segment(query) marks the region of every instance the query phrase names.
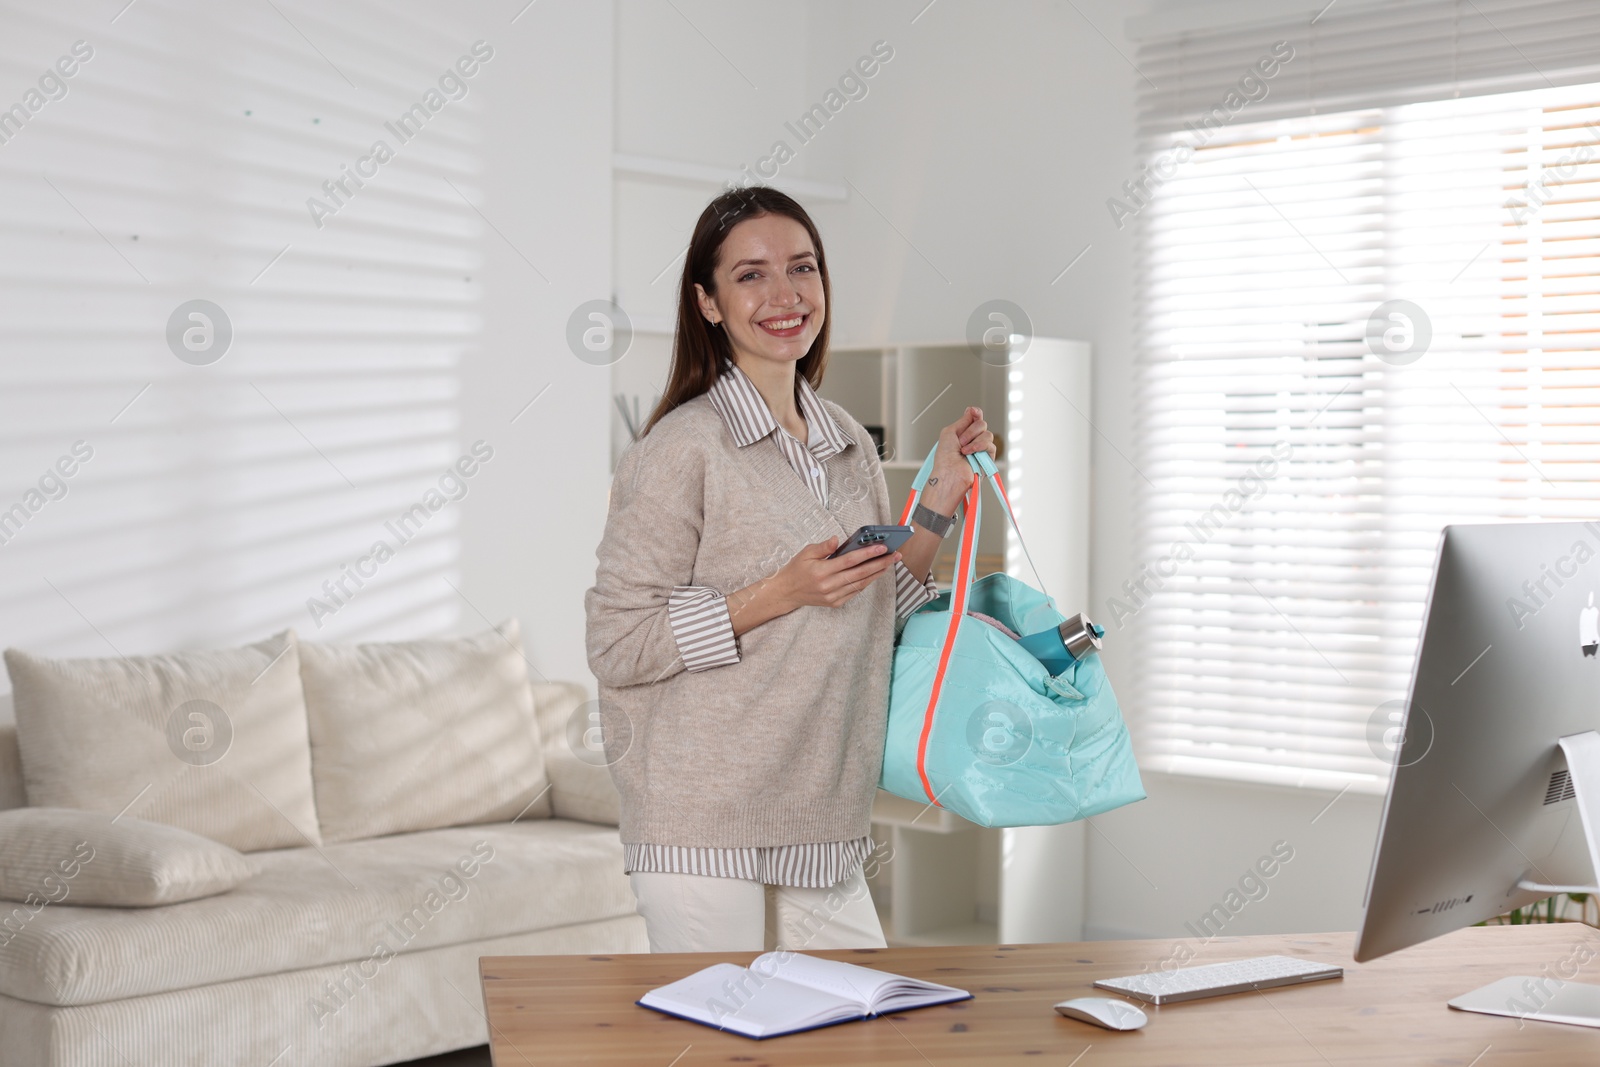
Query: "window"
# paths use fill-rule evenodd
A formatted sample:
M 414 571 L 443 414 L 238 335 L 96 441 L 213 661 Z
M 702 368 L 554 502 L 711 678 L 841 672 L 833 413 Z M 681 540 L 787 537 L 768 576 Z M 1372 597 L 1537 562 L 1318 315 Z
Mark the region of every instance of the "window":
M 1397 702 L 1405 699 L 1440 527 L 1451 522 L 1590 519 L 1600 516 L 1600 79 L 1565 85 L 1541 76 L 1539 89 L 1422 99 L 1318 111 L 1280 98 L 1274 112 L 1246 105 L 1198 131 L 1146 101 L 1149 195 L 1125 200 L 1140 235 L 1140 512 L 1136 518 L 1140 567 L 1115 595 L 1103 622 L 1130 632 L 1144 668 L 1132 701 L 1144 763 L 1190 773 L 1382 791 Z M 1170 50 L 1157 82 L 1178 83 L 1179 52 Z M 1306 78 L 1301 50 L 1277 76 Z M 1394 5 L 1412 9 L 1460 9 L 1435 3 Z M 1271 47 L 1254 39 L 1247 62 Z M 1208 90 L 1190 85 L 1190 105 Z

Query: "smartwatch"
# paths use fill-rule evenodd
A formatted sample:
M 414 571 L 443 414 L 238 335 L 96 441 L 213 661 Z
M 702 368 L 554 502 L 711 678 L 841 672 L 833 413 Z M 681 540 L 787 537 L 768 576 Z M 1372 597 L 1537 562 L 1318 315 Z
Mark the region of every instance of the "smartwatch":
M 919 502 L 913 510 L 912 518 L 914 522 L 942 538 L 948 538 L 955 528 L 954 515 L 940 515 Z

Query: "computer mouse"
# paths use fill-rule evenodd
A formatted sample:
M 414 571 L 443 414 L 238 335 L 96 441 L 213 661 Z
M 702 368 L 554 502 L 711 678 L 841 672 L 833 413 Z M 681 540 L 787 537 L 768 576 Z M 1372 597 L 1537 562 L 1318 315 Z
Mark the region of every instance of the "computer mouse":
M 1094 1024 L 1111 1030 L 1131 1030 L 1143 1027 L 1148 1021 L 1148 1017 L 1144 1011 L 1120 999 L 1097 997 L 1084 997 L 1066 1000 L 1055 1005 L 1055 1010 L 1063 1016 Z

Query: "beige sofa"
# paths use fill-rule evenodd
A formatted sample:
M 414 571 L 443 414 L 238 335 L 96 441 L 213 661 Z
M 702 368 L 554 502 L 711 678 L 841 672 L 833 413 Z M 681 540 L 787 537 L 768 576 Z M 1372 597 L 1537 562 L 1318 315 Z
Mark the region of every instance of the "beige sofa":
M 567 741 L 568 720 L 589 699 L 581 685 L 559 682 L 530 685 L 550 789 L 550 815 L 247 853 L 251 877 L 229 892 L 174 904 L 136 908 L 72 906 L 70 897 L 36 910 L 0 900 L 0 918 L 13 917 L 0 949 L 0 1061 L 9 1067 L 130 1067 L 136 1065 L 215 1067 L 370 1067 L 482 1044 L 488 1040 L 476 965 L 484 955 L 647 952 L 648 944 L 623 867 L 616 824 L 617 800 L 606 769 L 578 760 Z M 0 705 L 0 810 L 26 804 L 16 731 L 8 708 Z M 468 856 L 473 877 L 445 879 Z

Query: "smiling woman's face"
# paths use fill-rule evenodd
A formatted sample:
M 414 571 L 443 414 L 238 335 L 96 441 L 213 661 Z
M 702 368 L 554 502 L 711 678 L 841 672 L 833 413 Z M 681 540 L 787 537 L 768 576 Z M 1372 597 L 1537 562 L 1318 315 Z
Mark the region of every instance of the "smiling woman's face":
M 808 352 L 825 320 L 826 310 L 822 281 L 813 244 L 804 226 L 788 216 L 768 214 L 737 223 L 722 244 L 715 274 L 715 295 L 695 284 L 702 315 L 726 330 L 738 360 L 761 358 L 780 362 L 800 360 Z

